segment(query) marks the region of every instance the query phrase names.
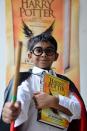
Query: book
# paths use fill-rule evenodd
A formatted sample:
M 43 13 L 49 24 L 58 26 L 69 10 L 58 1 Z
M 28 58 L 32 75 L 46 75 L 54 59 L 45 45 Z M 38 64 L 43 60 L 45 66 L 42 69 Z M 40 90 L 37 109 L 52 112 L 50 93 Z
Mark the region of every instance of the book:
M 54 76 L 46 73 L 44 76 L 43 81 L 43 91 L 49 94 L 54 96 L 58 96 L 59 94 L 67 97 L 69 96 L 69 82 L 61 78 L 57 77 Z M 53 126 L 58 127 L 62 129 L 67 128 L 69 124 L 69 122 L 66 118 L 66 115 L 62 112 L 52 108 L 44 108 L 46 109 L 42 109 L 38 110 L 37 119 L 39 121 Z

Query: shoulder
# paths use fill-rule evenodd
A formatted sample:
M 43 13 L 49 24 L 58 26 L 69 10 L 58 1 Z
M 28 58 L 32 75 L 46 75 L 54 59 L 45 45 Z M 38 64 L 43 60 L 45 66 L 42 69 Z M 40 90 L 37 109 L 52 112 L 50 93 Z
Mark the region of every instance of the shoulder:
M 69 81 L 70 84 L 73 84 L 74 87 L 75 85 L 71 79 L 64 75 L 59 74 L 55 74 L 58 75 L 56 76 L 67 81 Z
M 9 83 L 5 90 L 4 95 L 4 102 L 11 100 L 12 92 L 13 92 L 13 88 L 14 76 L 13 76 L 9 82 Z M 19 74 L 19 78 L 18 85 L 19 85 L 31 75 L 31 72 L 29 71 L 27 72 L 20 72 Z
M 20 72 L 19 75 L 19 85 L 31 75 L 31 72 Z
M 58 77 L 65 80 L 69 82 L 69 85 L 70 91 L 75 93 L 79 96 L 81 97 L 79 92 L 73 81 L 71 79 L 64 75 L 58 74 L 56 74 L 57 76 Z

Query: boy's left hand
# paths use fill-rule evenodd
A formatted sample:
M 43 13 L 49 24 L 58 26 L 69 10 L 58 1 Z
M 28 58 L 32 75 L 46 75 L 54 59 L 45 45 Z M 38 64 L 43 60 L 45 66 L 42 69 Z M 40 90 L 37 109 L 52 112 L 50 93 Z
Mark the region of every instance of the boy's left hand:
M 56 97 L 50 95 L 43 92 L 38 92 L 34 93 L 33 99 L 34 99 L 37 110 L 38 109 L 44 108 L 53 107 L 58 103 L 58 100 L 56 100 Z
M 33 98 L 35 102 L 36 108 L 38 109 L 47 108 L 51 108 L 56 109 L 70 116 L 72 116 L 72 113 L 66 108 L 60 105 L 59 104 L 59 98 L 45 93 L 46 92 L 36 92 L 35 94 L 34 92 Z

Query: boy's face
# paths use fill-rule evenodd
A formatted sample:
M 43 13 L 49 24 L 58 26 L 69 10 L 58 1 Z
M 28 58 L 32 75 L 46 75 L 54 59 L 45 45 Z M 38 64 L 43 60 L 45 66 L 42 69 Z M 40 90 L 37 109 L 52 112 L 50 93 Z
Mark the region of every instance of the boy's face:
M 45 69 L 50 69 L 53 62 L 57 60 L 58 56 L 58 52 L 57 54 L 56 52 L 52 46 L 51 47 L 50 43 L 46 42 L 38 42 L 34 47 L 32 51 L 30 51 L 32 52 L 28 54 L 28 56 L 32 61 L 34 65 L 40 68 Z

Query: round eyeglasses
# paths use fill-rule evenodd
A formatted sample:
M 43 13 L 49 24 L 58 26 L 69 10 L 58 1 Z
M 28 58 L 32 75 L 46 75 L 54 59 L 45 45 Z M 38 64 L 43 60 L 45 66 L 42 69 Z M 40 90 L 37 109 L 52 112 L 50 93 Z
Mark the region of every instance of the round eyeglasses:
M 55 52 L 56 52 L 54 48 L 50 47 L 44 49 L 40 47 L 35 47 L 34 50 L 33 48 L 31 52 L 35 55 L 37 56 L 41 56 L 43 53 L 44 51 L 47 56 L 51 56 L 55 54 Z

